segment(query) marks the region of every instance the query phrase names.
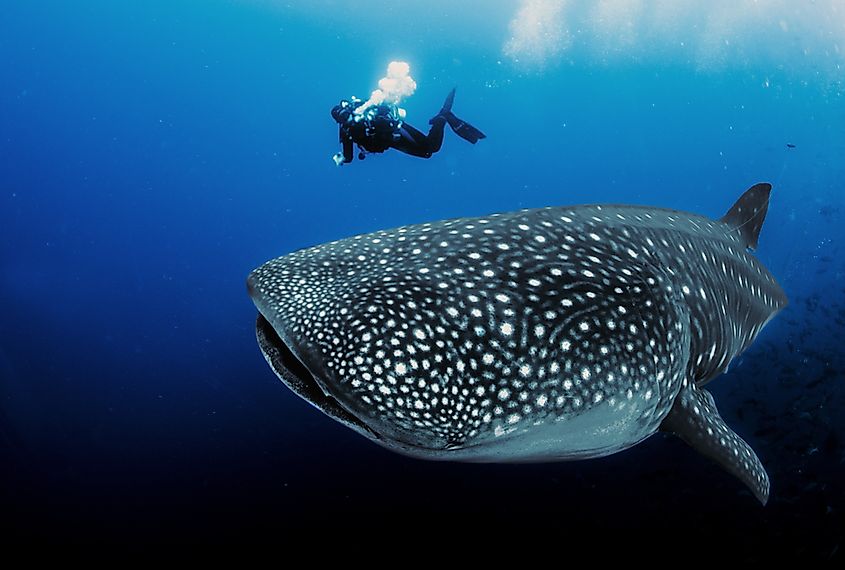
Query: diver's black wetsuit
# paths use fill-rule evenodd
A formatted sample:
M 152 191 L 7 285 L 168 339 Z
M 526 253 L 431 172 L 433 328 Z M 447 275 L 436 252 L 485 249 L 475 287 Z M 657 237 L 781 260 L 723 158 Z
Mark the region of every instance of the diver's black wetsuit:
M 413 156 L 428 158 L 441 149 L 445 126 L 447 122 L 459 136 L 474 144 L 485 136 L 482 132 L 456 117 L 451 111 L 455 91 L 453 88 L 440 112 L 430 120 L 431 127 L 427 135 L 399 119 L 393 107 L 385 104 L 368 109 L 362 114 L 357 114 L 353 111 L 362 103 L 343 101 L 332 109 L 332 115 L 340 126 L 340 141 L 343 147 L 342 162 L 338 160 L 338 164 L 352 162 L 354 156 L 353 145 L 357 144 L 361 150 L 358 157 L 363 159 L 366 153 L 380 153 L 392 148 Z

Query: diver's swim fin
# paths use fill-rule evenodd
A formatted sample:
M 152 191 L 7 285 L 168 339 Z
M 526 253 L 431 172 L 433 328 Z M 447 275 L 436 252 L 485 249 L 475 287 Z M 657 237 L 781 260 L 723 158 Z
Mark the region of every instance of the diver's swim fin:
M 435 116 L 430 119 L 429 124 L 434 124 L 437 120 L 445 121 L 451 113 L 451 109 L 453 104 L 456 90 L 454 87 L 447 96 L 441 109 Z
M 460 119 L 453 114 L 451 110 L 454 100 L 456 88 L 453 88 L 447 96 L 441 109 L 438 114 L 429 121 L 429 124 L 433 124 L 437 121 L 446 121 L 457 135 L 471 143 L 474 144 L 481 139 L 486 138 L 485 134 L 476 128 Z
M 456 88 L 453 88 L 448 95 L 439 113 L 441 115 L 445 115 L 451 113 L 451 109 L 453 104 L 456 90 Z
M 446 115 L 446 119 L 453 132 L 465 140 L 473 144 L 477 143 L 478 140 L 486 138 L 486 135 L 478 129 L 462 120 L 458 118 L 452 113 L 448 112 Z

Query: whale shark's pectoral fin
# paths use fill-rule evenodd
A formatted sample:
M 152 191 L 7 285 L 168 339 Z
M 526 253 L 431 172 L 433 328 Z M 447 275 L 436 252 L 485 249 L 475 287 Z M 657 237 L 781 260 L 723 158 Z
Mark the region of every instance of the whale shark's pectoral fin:
M 675 400 L 672 408 L 661 425 L 661 430 L 672 432 L 698 451 L 716 462 L 744 483 L 764 506 L 768 499 L 770 486 L 768 476 L 761 462 L 751 447 L 725 424 L 716 407 L 712 395 L 704 389 L 695 387 L 692 382 L 683 387 Z

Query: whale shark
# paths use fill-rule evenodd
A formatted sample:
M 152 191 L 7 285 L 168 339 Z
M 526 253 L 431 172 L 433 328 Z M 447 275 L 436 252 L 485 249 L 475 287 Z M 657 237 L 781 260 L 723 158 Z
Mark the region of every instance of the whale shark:
M 665 208 L 610 204 L 551 207 L 412 225 L 347 238 L 290 253 L 261 265 L 248 276 L 246 288 L 258 311 L 256 330 L 259 347 L 270 367 L 292 391 L 335 420 L 386 448 L 416 458 L 478 462 L 533 462 L 589 459 L 620 452 L 661 431 L 674 434 L 740 480 L 765 505 L 769 495 L 769 478 L 755 451 L 723 421 L 705 385 L 723 372 L 788 302 L 783 290 L 754 254 L 770 200 L 771 184 L 759 183 L 747 190 L 720 220 Z

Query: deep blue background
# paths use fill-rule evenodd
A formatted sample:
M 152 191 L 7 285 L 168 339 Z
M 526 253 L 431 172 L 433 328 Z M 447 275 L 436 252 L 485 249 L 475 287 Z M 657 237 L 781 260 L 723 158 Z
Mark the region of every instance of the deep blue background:
M 584 537 L 594 531 L 659 529 L 670 536 L 718 537 L 756 559 L 775 553 L 836 557 L 845 533 L 843 334 L 845 329 L 843 240 L 845 111 L 840 79 L 744 64 L 706 71 L 677 59 L 600 63 L 575 51 L 567 63 L 539 71 L 523 71 L 500 55 L 512 9 L 489 10 L 479 19 L 480 0 L 437 13 L 416 4 L 392 26 L 396 6 L 376 10 L 367 26 L 349 24 L 348 7 L 325 1 L 291 9 L 278 2 L 15 2 L 0 8 L 0 523 L 5 537 L 49 542 L 255 540 L 289 526 L 344 527 L 349 520 L 409 527 L 437 518 L 441 525 L 484 530 L 511 523 Z M 628 452 L 598 461 L 552 465 L 494 466 L 426 463 L 389 454 L 321 415 L 284 388 L 263 361 L 253 337 L 254 312 L 243 282 L 249 271 L 268 259 L 308 245 L 406 223 L 548 205 L 605 202 L 655 204 L 719 217 L 750 184 L 765 180 L 776 184 L 758 253 L 793 301 L 729 375 L 711 385 L 726 420 L 758 450 L 773 479 L 773 500 L 762 510 L 737 483 L 670 437 L 658 436 Z M 406 104 L 409 122 L 423 128 L 452 85 L 459 86 L 454 110 L 490 137 L 473 147 L 447 132 L 443 151 L 427 162 L 393 152 L 335 169 L 337 131 L 327 112 L 341 96 L 368 95 L 390 59 L 407 59 L 419 88 Z

